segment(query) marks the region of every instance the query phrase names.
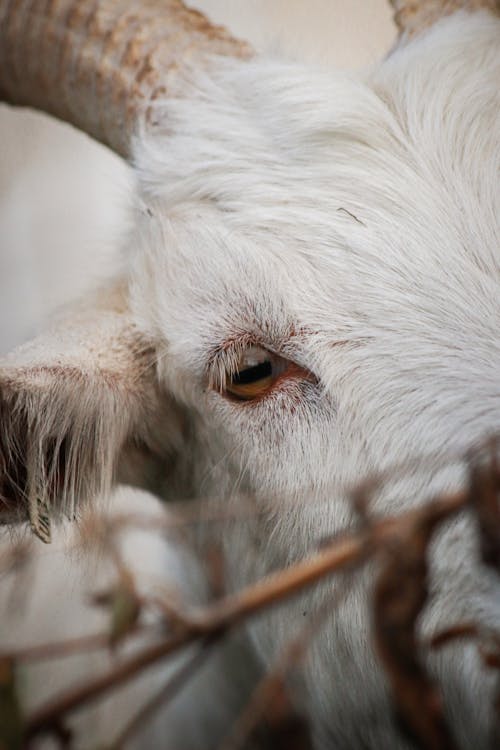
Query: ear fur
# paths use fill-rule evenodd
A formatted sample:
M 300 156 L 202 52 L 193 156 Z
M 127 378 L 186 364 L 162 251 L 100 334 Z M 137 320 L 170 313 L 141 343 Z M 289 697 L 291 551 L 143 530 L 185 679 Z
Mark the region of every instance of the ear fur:
M 44 541 L 50 541 L 50 517 L 55 512 L 73 516 L 79 503 L 105 493 L 116 477 L 119 463 L 127 466 L 126 479 L 142 485 L 147 484 L 148 464 L 173 452 L 182 427 L 173 404 L 161 395 L 156 381 L 154 349 L 139 334 L 128 312 L 125 283 L 115 283 L 112 288 L 103 289 L 85 308 L 78 310 L 48 333 L 21 347 L 0 363 L 0 521 L 9 522 L 29 518 L 33 531 Z M 124 452 L 130 452 L 131 460 L 127 461 Z

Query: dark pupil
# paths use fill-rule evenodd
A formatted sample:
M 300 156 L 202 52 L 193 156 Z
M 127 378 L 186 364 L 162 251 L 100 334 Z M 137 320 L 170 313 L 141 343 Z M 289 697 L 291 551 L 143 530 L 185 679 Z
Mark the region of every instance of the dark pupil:
M 232 383 L 235 385 L 242 385 L 252 383 L 262 379 L 268 377 L 272 374 L 272 363 L 268 360 L 249 368 L 243 370 L 235 374 L 232 378 Z

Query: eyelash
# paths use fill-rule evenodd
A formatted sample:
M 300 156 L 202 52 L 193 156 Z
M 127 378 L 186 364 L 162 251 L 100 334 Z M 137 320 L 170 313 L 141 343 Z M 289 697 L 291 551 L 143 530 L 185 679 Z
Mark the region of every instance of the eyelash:
M 210 359 L 208 371 L 208 377 L 209 387 L 220 392 L 224 391 L 229 380 L 236 375 L 241 358 L 246 350 L 251 346 L 258 346 L 269 351 L 272 355 L 274 352 L 256 341 L 253 337 L 245 336 L 233 342 L 227 342 L 215 351 Z

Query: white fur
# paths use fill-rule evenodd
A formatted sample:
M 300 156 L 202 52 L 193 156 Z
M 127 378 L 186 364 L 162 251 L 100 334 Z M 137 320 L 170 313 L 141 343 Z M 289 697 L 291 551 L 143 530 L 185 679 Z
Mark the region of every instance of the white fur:
M 498 252 L 498 81 L 500 77 L 500 23 L 488 16 L 457 13 L 387 59 L 366 76 L 338 74 L 270 60 L 218 66 L 211 77 L 197 77 L 187 98 L 160 104 L 157 130 L 138 134 L 136 145 L 137 198 L 135 228 L 127 246 L 133 323 L 156 353 L 159 388 L 175 400 L 190 422 L 177 463 L 170 465 L 165 500 L 180 491 L 193 496 L 221 495 L 234 505 L 241 489 L 254 497 L 263 514 L 223 535 L 231 585 L 237 587 L 314 549 L 321 538 L 346 526 L 352 518 L 345 490 L 370 473 L 425 454 L 435 456 L 433 471 L 407 471 L 377 497 L 377 510 L 394 511 L 462 481 L 462 468 L 444 462 L 498 429 L 500 421 L 499 267 Z M 317 748 L 405 748 L 391 724 L 384 684 L 371 649 L 366 579 L 357 581 L 346 601 L 312 644 L 298 699 L 310 718 Z M 422 624 L 426 631 L 464 617 L 498 623 L 500 600 L 495 582 L 478 564 L 473 529 L 462 519 L 441 534 L 434 548 L 434 599 Z M 313 371 L 319 381 L 281 389 L 254 405 L 231 402 L 209 386 L 210 362 L 225 341 L 243 335 Z M 448 714 L 463 747 L 487 747 L 492 686 L 473 649 L 459 646 L 432 660 L 432 667 L 443 683 Z M 310 613 L 336 588 L 331 582 L 249 627 L 254 648 L 266 665 L 301 625 L 304 611 Z

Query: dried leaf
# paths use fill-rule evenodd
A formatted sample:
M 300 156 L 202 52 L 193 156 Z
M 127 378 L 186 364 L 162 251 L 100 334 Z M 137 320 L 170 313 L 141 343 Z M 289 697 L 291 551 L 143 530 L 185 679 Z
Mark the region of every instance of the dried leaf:
M 111 589 L 92 595 L 92 603 L 109 609 L 110 617 L 109 642 L 113 648 L 136 627 L 141 614 L 142 602 L 136 591 L 131 576 L 123 574 L 120 581 Z
M 422 509 L 415 521 L 407 529 L 400 527 L 381 550 L 383 566 L 376 583 L 374 599 L 374 619 L 376 648 L 391 686 L 397 721 L 406 736 L 423 750 L 454 750 L 455 744 L 444 718 L 442 699 L 438 688 L 428 674 L 418 653 L 417 620 L 428 597 L 428 581 L 427 548 L 434 527 L 443 517 L 431 506 Z
M 496 441 L 492 441 L 489 446 L 489 450 L 485 460 L 481 454 L 477 455 L 471 467 L 470 480 L 470 499 L 475 509 L 480 535 L 480 548 L 483 561 L 496 570 L 500 575 L 500 467 L 498 466 L 497 445 Z

